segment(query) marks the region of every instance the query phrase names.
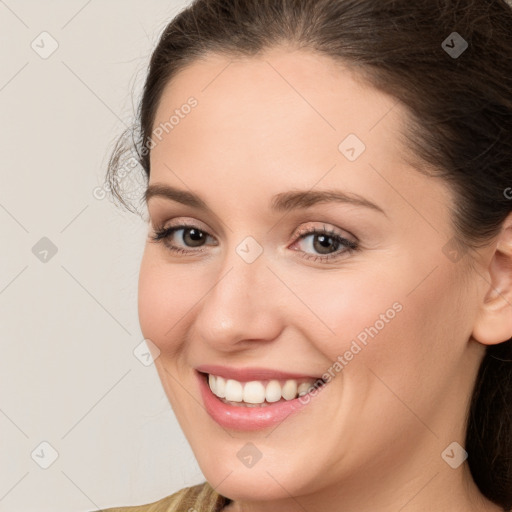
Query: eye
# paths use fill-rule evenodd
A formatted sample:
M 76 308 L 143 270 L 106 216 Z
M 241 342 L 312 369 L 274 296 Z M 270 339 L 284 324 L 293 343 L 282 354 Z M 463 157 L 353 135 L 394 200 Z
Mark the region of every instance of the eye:
M 156 229 L 154 234 L 149 236 L 153 242 L 159 242 L 163 241 L 165 245 L 171 252 L 182 253 L 191 253 L 199 251 L 193 249 L 204 246 L 209 238 L 213 239 L 213 237 L 203 230 L 193 225 L 183 225 L 172 226 L 167 228 L 160 228 Z M 193 248 L 187 251 L 186 247 Z M 217 245 L 216 242 L 211 245 Z
M 337 259 L 344 254 L 349 254 L 359 249 L 358 242 L 349 240 L 333 229 L 327 229 L 324 224 L 323 228 L 300 229 L 297 235 L 297 239 L 290 248 L 301 253 L 301 257 L 317 261 L 329 262 Z M 181 224 L 174 226 L 156 228 L 154 234 L 150 235 L 151 241 L 157 243 L 163 242 L 167 249 L 173 253 L 186 255 L 202 253 L 206 251 L 205 247 L 211 239 L 210 245 L 217 246 L 218 242 L 206 231 L 193 224 Z M 293 246 L 299 246 L 298 250 Z
M 334 230 L 325 228 L 325 226 L 321 229 L 300 230 L 298 240 L 292 245 L 303 245 L 300 249 L 306 259 L 329 261 L 337 258 L 344 253 L 351 253 L 357 250 L 359 246 L 357 242 L 347 239 L 339 233 Z

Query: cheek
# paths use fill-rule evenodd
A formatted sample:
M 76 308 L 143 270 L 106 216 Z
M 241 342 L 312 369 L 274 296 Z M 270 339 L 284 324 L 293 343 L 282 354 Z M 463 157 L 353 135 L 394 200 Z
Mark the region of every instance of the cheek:
M 347 273 L 339 272 L 320 275 L 314 279 L 309 278 L 299 279 L 296 275 L 294 281 L 296 294 L 306 303 L 310 311 L 297 302 L 297 308 L 301 308 L 302 314 L 295 317 L 302 318 L 302 325 L 308 339 L 317 341 L 318 346 L 330 361 L 335 361 L 347 351 L 353 351 L 346 356 L 351 361 L 355 352 L 359 354 L 374 341 L 386 339 L 394 323 L 398 325 L 404 313 L 404 295 L 388 274 L 388 278 L 390 282 L 386 283 L 384 277 L 360 272 L 348 271 Z
M 141 262 L 138 285 L 138 313 L 141 330 L 145 338 L 149 339 L 156 344 L 162 353 L 173 354 L 180 349 L 185 337 L 178 335 L 186 323 L 187 317 L 194 305 L 207 291 L 206 284 L 202 285 L 202 279 L 194 278 L 179 265 L 170 265 L 151 253 L 151 250 L 146 250 Z
M 424 266 L 420 259 L 414 258 L 410 261 L 395 257 L 378 268 L 386 268 L 386 273 L 366 267 L 364 274 L 360 272 L 334 273 L 316 278 L 299 280 L 295 277 L 295 291 L 309 307 L 311 314 L 303 306 L 302 325 L 308 339 L 316 341 L 316 345 L 331 363 L 331 374 L 351 369 L 350 374 L 363 379 L 362 364 L 386 375 L 400 387 L 407 380 L 404 375 L 409 372 L 412 380 L 422 373 L 447 371 L 446 367 L 440 366 L 436 352 L 450 350 L 446 343 L 458 336 L 458 348 L 455 340 L 452 353 L 454 361 L 466 335 L 460 329 L 465 322 L 463 308 L 457 307 L 460 282 L 449 265 L 440 260 L 434 273 L 422 281 L 421 276 L 427 276 L 436 265 L 427 259 Z

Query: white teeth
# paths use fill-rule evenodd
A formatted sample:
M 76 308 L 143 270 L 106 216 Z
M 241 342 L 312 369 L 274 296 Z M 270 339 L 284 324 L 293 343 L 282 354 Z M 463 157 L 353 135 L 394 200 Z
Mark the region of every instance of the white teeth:
M 274 402 L 279 401 L 282 397 L 281 386 L 277 380 L 272 380 L 267 384 L 265 394 L 265 398 L 267 402 Z
M 241 402 L 243 399 L 243 387 L 241 383 L 232 379 L 228 379 L 226 383 L 225 390 L 225 399 L 229 401 Z
M 232 379 L 227 379 L 209 374 L 208 379 L 209 386 L 211 390 L 217 397 L 225 399 L 224 401 L 249 404 L 253 406 L 276 402 L 282 399 L 291 400 L 303 395 L 315 388 L 315 379 L 310 379 L 298 381 L 294 379 L 287 379 L 282 386 L 278 380 L 272 380 L 263 382 L 259 381 L 252 381 L 243 383 Z
M 226 380 L 222 377 L 218 376 L 216 377 L 215 378 L 215 387 L 217 394 L 218 397 L 223 398 L 226 396 Z
M 287 380 L 285 384 L 282 389 L 282 395 L 286 400 L 290 400 L 296 398 L 297 394 L 297 382 L 294 380 Z
M 311 389 L 311 384 L 309 383 L 303 382 L 305 383 L 301 383 L 298 387 L 297 392 L 299 396 L 302 396 L 309 392 Z
M 243 388 L 243 401 L 247 403 L 254 404 L 262 403 L 265 399 L 265 388 L 261 382 L 255 381 L 250 381 L 252 382 L 247 382 Z

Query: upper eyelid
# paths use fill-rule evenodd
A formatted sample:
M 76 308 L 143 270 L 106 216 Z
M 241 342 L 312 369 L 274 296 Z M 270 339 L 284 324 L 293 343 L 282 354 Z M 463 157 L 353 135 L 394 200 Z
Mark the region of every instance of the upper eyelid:
M 296 233 L 298 237 L 309 234 L 313 232 L 319 232 L 326 233 L 342 237 L 343 238 L 349 238 L 351 237 L 357 239 L 356 237 L 346 230 L 337 227 L 327 226 L 323 223 L 322 227 L 313 227 L 296 229 L 291 233 Z
M 196 220 L 187 220 L 187 217 L 179 217 L 185 220 L 177 220 L 173 219 L 174 223 L 158 222 L 153 223 L 153 229 L 159 229 L 164 230 L 173 228 L 177 229 L 184 226 L 184 227 L 195 228 L 199 229 L 207 233 L 211 236 L 210 229 L 201 226 L 207 226 L 200 221 Z

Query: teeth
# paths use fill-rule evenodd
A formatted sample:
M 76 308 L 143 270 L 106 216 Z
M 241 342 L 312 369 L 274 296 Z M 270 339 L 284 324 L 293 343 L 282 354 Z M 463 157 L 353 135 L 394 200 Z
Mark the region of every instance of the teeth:
M 209 381 L 209 385 L 211 390 L 215 389 L 215 394 L 220 398 L 224 398 L 226 395 L 226 382 L 224 378 L 220 377 L 216 377 L 210 374 L 209 375 L 208 377 Z
M 298 395 L 298 396 L 302 396 L 309 392 L 311 385 L 308 383 L 301 383 L 298 387 L 297 391 Z
M 282 385 L 278 380 L 262 381 L 252 381 L 243 383 L 232 379 L 227 379 L 209 374 L 208 377 L 208 383 L 211 390 L 217 397 L 225 399 L 222 401 L 248 404 L 251 406 L 276 402 L 282 399 L 291 400 L 304 395 L 315 388 L 315 381 L 318 387 L 319 380 L 309 379 L 298 381 L 294 379 L 285 380 Z
M 230 379 L 226 381 L 225 392 L 225 398 L 230 401 L 241 402 L 243 399 L 243 387 L 241 383 L 234 380 Z
M 264 385 L 260 382 L 256 381 L 250 381 L 252 382 L 247 382 L 243 388 L 243 401 L 247 403 L 254 404 L 262 403 L 265 397 L 265 389 Z M 238 401 L 234 400 L 231 398 L 232 401 Z
M 271 380 L 267 385 L 265 391 L 265 397 L 266 401 L 271 403 L 278 401 L 282 398 L 282 391 L 280 383 L 276 380 Z
M 297 396 L 297 382 L 294 380 L 287 380 L 285 384 L 282 389 L 282 395 L 286 400 L 290 400 L 296 398 Z

